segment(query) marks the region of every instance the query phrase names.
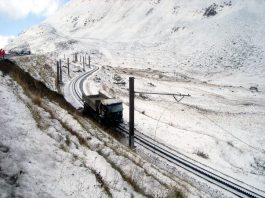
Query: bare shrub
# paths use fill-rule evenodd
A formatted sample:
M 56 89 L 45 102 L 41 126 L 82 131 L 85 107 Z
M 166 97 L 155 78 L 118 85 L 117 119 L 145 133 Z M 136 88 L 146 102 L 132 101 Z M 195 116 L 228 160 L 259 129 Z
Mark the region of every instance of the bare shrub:
M 145 100 L 149 99 L 147 96 L 141 93 L 140 92 L 139 97 Z
M 170 191 L 168 196 L 166 197 L 169 198 L 186 198 L 187 196 L 186 197 L 185 193 L 178 189 L 174 187 L 173 187 L 171 191 Z
M 217 6 L 218 5 L 214 4 L 212 5 L 207 8 L 206 9 L 204 13 L 204 16 L 208 17 L 213 16 L 215 16 L 217 13 L 216 8 L 217 10 Z
M 230 141 L 228 141 L 227 144 L 232 147 L 234 147 L 233 143 Z
M 156 86 L 152 83 L 150 82 L 147 84 L 151 87 L 155 87 Z
M 196 153 L 194 153 L 201 157 L 205 159 L 209 159 L 209 155 L 202 151 L 198 151 L 200 150 L 196 151 Z
M 69 135 L 66 135 L 66 141 L 65 142 L 67 146 L 70 146 L 71 142 L 70 137 L 69 139 Z
M 69 151 L 66 145 L 64 144 L 60 144 L 59 148 L 64 151 L 67 152 Z
M 103 188 L 109 197 L 113 197 L 111 193 L 110 189 L 106 182 L 104 180 L 100 173 L 96 172 L 95 170 L 91 170 L 93 174 L 94 174 L 97 181 L 100 185 L 101 188 Z

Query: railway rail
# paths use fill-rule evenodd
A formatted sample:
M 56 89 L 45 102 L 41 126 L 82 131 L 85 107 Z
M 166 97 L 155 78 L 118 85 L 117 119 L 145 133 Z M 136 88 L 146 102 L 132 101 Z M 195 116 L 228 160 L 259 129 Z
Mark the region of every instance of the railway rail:
M 82 98 L 83 88 L 83 83 L 86 78 L 91 75 L 99 69 L 99 68 L 95 66 L 93 67 L 92 68 L 92 69 L 85 73 L 81 75 L 74 78 L 70 83 L 70 87 L 72 91 L 74 99 L 80 103 L 82 106 L 83 104 Z
M 188 171 L 209 182 L 214 184 L 219 187 L 239 197 L 246 197 L 263 198 L 264 196 L 250 189 L 251 188 L 255 189 L 258 191 L 262 191 L 254 187 L 244 183 L 245 184 L 241 185 L 231 180 L 235 180 L 238 182 L 242 183 L 242 182 L 220 172 L 198 162 L 162 144 L 156 141 L 140 132 L 136 130 L 135 133 L 135 143 L 136 143 L 145 148 L 152 151 L 157 155 L 161 157 L 171 163 L 175 165 L 179 166 Z M 129 136 L 129 131 L 126 125 L 123 124 L 117 127 L 120 131 Z M 248 186 L 248 188 L 243 186 Z M 226 178 L 232 179 L 230 180 Z
M 140 132 L 136 130 L 135 133 L 135 143 L 143 147 L 161 157 L 171 163 L 178 166 L 195 175 L 239 197 L 265 198 L 265 191 L 256 188 L 236 179 L 224 174 L 205 165 L 192 159 L 177 151 L 167 146 L 162 144 Z M 73 79 L 70 86 L 74 94 L 74 98 L 78 101 L 83 105 L 82 99 L 83 87 L 84 80 L 93 73 L 98 70 L 98 67 L 93 67 L 91 70 Z M 127 137 L 129 133 L 128 124 L 122 123 L 114 129 L 126 135 Z

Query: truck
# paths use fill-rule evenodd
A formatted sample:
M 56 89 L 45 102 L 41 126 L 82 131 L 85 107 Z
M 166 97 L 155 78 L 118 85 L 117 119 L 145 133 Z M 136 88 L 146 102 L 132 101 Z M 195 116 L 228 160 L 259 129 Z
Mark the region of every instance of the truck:
M 19 50 L 9 50 L 9 54 L 15 55 L 16 56 L 31 55 L 31 51 L 27 49 L 23 49 Z
M 87 113 L 92 113 L 99 123 L 112 124 L 117 124 L 122 122 L 123 120 L 123 107 L 121 99 L 111 98 L 100 92 L 96 95 L 88 95 L 82 94 L 82 100 L 84 104 L 84 112 Z

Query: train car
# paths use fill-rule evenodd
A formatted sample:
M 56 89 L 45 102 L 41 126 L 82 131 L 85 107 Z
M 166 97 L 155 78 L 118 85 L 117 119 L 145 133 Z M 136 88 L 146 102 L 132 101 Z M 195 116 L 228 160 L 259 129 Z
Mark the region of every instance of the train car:
M 84 112 L 87 113 L 93 113 L 93 114 L 97 119 L 99 123 L 104 122 L 102 123 L 111 124 L 117 124 L 122 122 L 123 120 L 123 110 L 122 101 L 118 99 L 114 98 L 110 98 L 103 94 L 104 93 L 99 92 L 99 94 L 95 95 L 88 95 L 82 94 L 82 99 L 84 103 Z

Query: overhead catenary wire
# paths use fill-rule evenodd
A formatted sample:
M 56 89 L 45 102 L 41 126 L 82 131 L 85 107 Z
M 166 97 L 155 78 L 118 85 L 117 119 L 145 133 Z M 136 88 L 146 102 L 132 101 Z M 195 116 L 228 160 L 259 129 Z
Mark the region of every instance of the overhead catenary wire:
M 204 117 L 220 129 L 225 132 L 232 136 L 232 137 L 236 139 L 242 143 L 255 150 L 260 152 L 265 153 L 265 150 L 261 148 L 255 147 L 244 141 L 238 137 L 236 136 L 231 132 L 220 125 L 215 121 L 202 113 L 198 111 L 198 113 Z
M 153 95 L 163 95 L 174 96 L 189 97 L 192 95 L 188 94 L 174 93 L 159 92 L 145 92 L 135 91 L 134 93 L 142 94 Z
M 261 148 L 255 147 L 244 141 L 223 127 L 207 116 L 200 112 L 198 112 L 199 114 L 203 116 L 216 126 L 225 132 L 229 134 L 234 138 L 246 145 L 253 149 L 263 153 L 265 153 L 265 150 Z M 152 92 L 136 92 L 134 93 L 143 94 L 147 94 L 158 95 L 162 95 L 173 96 L 176 101 L 179 102 L 185 97 L 189 97 L 192 95 L 188 94 L 174 93 Z M 182 98 L 178 99 L 176 98 L 176 96 L 180 96 Z

